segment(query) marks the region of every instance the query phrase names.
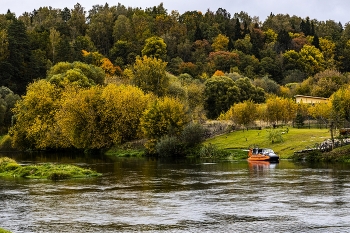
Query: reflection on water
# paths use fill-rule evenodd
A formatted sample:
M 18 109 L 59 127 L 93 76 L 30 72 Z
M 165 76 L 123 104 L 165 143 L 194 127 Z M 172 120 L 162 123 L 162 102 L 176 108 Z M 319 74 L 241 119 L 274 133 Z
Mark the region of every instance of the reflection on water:
M 194 160 L 159 160 L 144 158 L 122 158 L 111 160 L 102 156 L 93 158 L 73 155 L 59 155 L 50 157 L 43 155 L 13 155 L 23 163 L 39 163 L 43 162 L 72 163 L 93 168 L 103 173 L 102 177 L 84 180 L 73 180 L 57 182 L 42 180 L 5 179 L 0 177 L 0 226 L 15 232 L 132 232 L 137 231 L 150 232 L 347 232 L 350 228 L 349 218 L 350 214 L 350 167 L 345 165 L 315 164 L 296 164 L 283 160 L 276 164 L 266 162 L 252 163 L 245 161 L 223 161 L 219 162 Z

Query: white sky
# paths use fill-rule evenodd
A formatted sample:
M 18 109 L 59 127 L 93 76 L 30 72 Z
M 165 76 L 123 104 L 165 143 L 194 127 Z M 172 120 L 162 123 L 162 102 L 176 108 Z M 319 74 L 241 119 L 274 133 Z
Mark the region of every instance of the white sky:
M 299 16 L 303 18 L 308 16 L 312 19 L 316 19 L 320 21 L 325 21 L 330 19 L 336 22 L 340 22 L 344 25 L 350 21 L 350 0 L 260 0 L 162 0 L 122 0 L 118 1 L 106 0 L 102 1 L 94 0 L 58 0 L 54 1 L 40 0 L 0 0 L 0 14 L 5 14 L 9 8 L 17 17 L 26 11 L 31 12 L 35 9 L 45 6 L 49 6 L 62 9 L 66 7 L 72 9 L 77 2 L 84 7 L 86 11 L 89 11 L 93 5 L 103 5 L 107 2 L 110 6 L 117 5 L 119 1 L 123 6 L 140 7 L 143 9 L 159 5 L 162 1 L 169 14 L 173 10 L 178 10 L 181 14 L 187 11 L 199 10 L 205 12 L 209 9 L 214 12 L 220 7 L 227 10 L 232 16 L 236 13 L 243 11 L 248 13 L 251 17 L 258 16 L 260 21 L 264 21 L 271 13 L 276 14 L 286 14 Z

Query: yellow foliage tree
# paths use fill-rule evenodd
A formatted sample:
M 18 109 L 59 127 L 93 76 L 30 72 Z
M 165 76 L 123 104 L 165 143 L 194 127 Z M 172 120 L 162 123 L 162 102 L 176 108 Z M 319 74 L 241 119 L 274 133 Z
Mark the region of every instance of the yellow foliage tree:
M 212 45 L 212 47 L 215 52 L 220 51 L 227 51 L 229 42 L 229 38 L 227 36 L 220 34 L 214 38 Z
M 56 86 L 45 80 L 40 80 L 33 83 L 28 86 L 26 95 L 18 102 L 13 110 L 15 117 L 15 125 L 10 129 L 9 133 L 12 137 L 13 147 L 20 149 L 29 149 L 61 148 L 67 146 L 67 142 L 61 133 L 55 122 L 55 114 L 60 105 L 59 102 L 60 91 Z
M 146 137 L 150 139 L 159 139 L 163 136 L 169 134 L 174 135 L 178 135 L 182 130 L 185 125 L 189 122 L 189 118 L 187 114 L 187 107 L 180 101 L 173 98 L 165 97 L 155 101 L 145 110 L 141 119 L 141 126 L 142 130 Z
M 256 119 L 258 118 L 257 105 L 253 101 L 249 100 L 234 105 L 232 111 L 231 109 L 232 118 L 233 122 L 238 125 L 242 125 L 248 129 L 249 125 L 253 124 Z
M 67 88 L 63 95 L 61 102 L 61 107 L 57 113 L 56 118 L 57 123 L 60 127 L 64 136 L 69 139 L 72 146 L 81 149 L 97 149 L 109 147 L 113 144 L 135 139 L 140 136 L 140 119 L 143 113 L 146 108 L 151 97 L 150 95 L 145 95 L 141 90 L 136 87 L 122 85 L 118 86 L 114 84 L 110 84 L 106 87 L 94 86 L 88 89 Z
M 282 121 L 285 123 L 292 120 L 295 117 L 297 109 L 297 106 L 293 100 L 289 98 L 283 98 L 276 96 L 273 95 L 268 98 L 266 102 L 266 118 L 267 116 L 269 122 L 272 123 L 277 123 Z
M 147 107 L 149 102 L 153 99 L 152 95 L 146 94 L 140 89 L 136 87 L 127 85 L 128 86 L 120 85 L 119 86 L 111 84 L 104 88 L 101 96 L 103 101 L 101 108 L 101 117 L 100 121 L 101 127 L 105 129 L 108 133 L 108 136 L 113 143 L 118 143 L 133 140 L 141 137 L 140 122 L 143 113 Z

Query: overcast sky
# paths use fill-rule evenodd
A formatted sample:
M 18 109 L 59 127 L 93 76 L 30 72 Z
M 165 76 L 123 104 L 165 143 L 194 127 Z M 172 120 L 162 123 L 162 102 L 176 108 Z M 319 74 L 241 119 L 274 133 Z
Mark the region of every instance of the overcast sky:
M 286 14 L 299 16 L 303 18 L 308 16 L 312 19 L 316 19 L 320 21 L 325 21 L 330 19 L 336 22 L 340 22 L 344 25 L 350 21 L 350 0 L 261 0 L 174 0 L 122 0 L 118 1 L 106 0 L 102 1 L 94 0 L 57 0 L 53 1 L 41 0 L 0 0 L 0 14 L 4 14 L 9 9 L 19 17 L 25 11 L 30 12 L 44 6 L 49 6 L 62 9 L 65 7 L 72 9 L 77 2 L 84 7 L 86 11 L 89 11 L 93 5 L 103 5 L 107 2 L 110 6 L 117 5 L 119 1 L 121 4 L 126 6 L 146 8 L 159 5 L 162 1 L 169 14 L 173 10 L 178 10 L 181 14 L 188 11 L 198 10 L 204 12 L 208 9 L 215 11 L 220 7 L 227 10 L 232 16 L 236 13 L 243 11 L 247 12 L 251 17 L 258 16 L 260 21 L 264 21 L 271 12 L 274 14 Z

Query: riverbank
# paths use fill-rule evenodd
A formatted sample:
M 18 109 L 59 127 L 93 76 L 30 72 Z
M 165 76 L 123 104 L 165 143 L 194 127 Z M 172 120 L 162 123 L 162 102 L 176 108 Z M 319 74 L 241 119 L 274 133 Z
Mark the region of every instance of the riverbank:
M 192 153 L 192 156 L 204 158 L 212 158 L 238 160 L 247 158 L 247 149 L 253 146 L 264 147 L 273 149 L 280 157 L 282 159 L 292 158 L 294 152 L 308 148 L 314 148 L 316 144 L 320 144 L 331 136 L 328 129 L 304 129 L 288 128 L 286 127 L 275 130 L 280 133 L 278 140 L 271 139 L 271 129 L 253 130 L 239 130 L 217 136 L 206 140 L 201 148 L 198 147 L 196 153 Z M 139 142 L 127 143 L 123 145 L 115 146 L 104 152 L 104 153 L 110 157 L 140 157 L 144 156 L 145 149 L 142 142 L 138 141 Z M 9 148 L 11 144 L 11 138 L 7 135 L 1 138 L 0 143 L 0 150 L 5 150 Z
M 16 178 L 16 177 L 36 179 L 43 179 L 58 180 L 74 178 L 86 178 L 99 176 L 100 174 L 90 169 L 87 169 L 72 165 L 64 164 L 54 164 L 50 163 L 37 165 L 29 165 L 23 166 L 19 164 L 14 160 L 10 158 L 6 157 L 0 157 L 0 176 L 5 177 L 12 177 Z

